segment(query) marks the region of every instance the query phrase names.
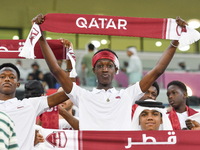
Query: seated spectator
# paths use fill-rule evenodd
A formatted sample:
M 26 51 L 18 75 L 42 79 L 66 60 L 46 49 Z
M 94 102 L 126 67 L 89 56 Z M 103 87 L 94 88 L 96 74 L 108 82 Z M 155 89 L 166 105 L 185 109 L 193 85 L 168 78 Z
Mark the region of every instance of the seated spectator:
M 43 79 L 42 80 L 44 89 L 45 88 L 47 84 L 48 86 L 48 88 L 56 88 L 56 84 L 59 84 L 56 79 L 52 74 L 51 72 L 47 72 L 46 74 L 45 72 Z M 62 63 L 63 61 L 64 60 L 61 59 L 57 60 L 58 65 L 61 67 L 62 67 Z
M 35 62 L 31 65 L 32 69 L 32 72 L 28 74 L 27 80 L 42 80 L 43 79 L 43 75 L 42 71 L 39 70 L 39 64 L 36 62 Z
M 167 93 L 169 104 L 173 107 L 171 111 L 169 113 L 168 111 L 169 117 L 169 118 L 171 122 L 173 129 L 173 130 L 177 130 L 186 129 L 187 127 L 185 123 L 185 120 L 190 116 L 198 112 L 194 110 L 186 105 L 187 93 L 187 89 L 185 85 L 185 84 L 180 81 L 173 81 L 169 83 L 168 82 L 167 89 Z
M 26 81 L 28 73 L 28 71 L 27 70 L 23 68 L 22 63 L 22 61 L 21 60 L 17 60 L 15 66 L 16 64 L 16 66 L 19 70 L 21 74 L 20 79 L 22 81 Z
M 149 100 L 141 101 L 136 101 L 136 104 L 140 105 L 137 107 L 133 117 L 132 124 L 132 129 L 135 130 L 172 130 L 172 127 L 170 122 L 166 114 L 166 112 L 164 108 L 165 107 L 161 102 L 157 102 L 151 99 L 147 99 Z
M 149 99 L 156 100 L 156 99 L 159 94 L 159 90 L 160 91 L 158 83 L 155 81 L 149 89 L 145 92 L 144 96 L 139 99 L 141 101 L 145 101 L 143 100 Z M 133 116 L 135 111 L 138 105 L 136 104 L 135 103 L 132 107 L 132 118 Z

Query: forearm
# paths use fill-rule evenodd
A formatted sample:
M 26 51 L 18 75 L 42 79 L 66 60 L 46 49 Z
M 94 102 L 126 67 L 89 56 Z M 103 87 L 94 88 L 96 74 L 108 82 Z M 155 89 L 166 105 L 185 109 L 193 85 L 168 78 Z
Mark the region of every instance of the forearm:
M 173 47 L 175 46 L 179 46 L 177 45 L 179 44 L 177 40 L 173 40 L 171 45 L 171 42 L 170 44 L 161 57 L 157 63 L 154 69 L 155 69 L 157 73 L 156 76 L 160 76 L 165 70 L 169 64 L 174 55 L 176 51 L 177 47 Z
M 59 108 L 59 113 L 71 126 L 74 130 L 79 130 L 79 120 L 77 119 L 69 113 L 69 112 L 62 108 Z
M 174 55 L 177 47 L 175 47 L 170 44 L 161 57 L 154 68 L 146 74 L 140 82 L 140 85 L 142 92 L 146 92 L 148 89 L 159 76 L 164 72 Z M 178 45 L 178 41 L 172 41 L 173 45 Z
M 65 93 L 64 91 L 59 91 L 61 92 L 57 92 L 47 97 L 48 105 L 50 108 L 56 106 L 61 103 L 69 99 L 69 98 Z
M 39 42 L 43 55 L 48 66 L 50 70 L 57 80 L 61 85 L 66 92 L 69 93 L 70 93 L 72 88 L 73 84 L 69 77 L 67 75 L 64 70 L 61 69 L 57 62 L 57 60 L 54 55 L 54 54 L 48 44 L 42 32 L 42 35 L 39 40 Z
M 58 64 L 57 61 L 57 60 L 54 55 L 46 40 L 44 35 L 42 31 L 42 36 L 40 37 L 39 42 L 43 55 L 48 66 L 51 72 L 54 74 L 58 71 L 55 70 L 59 70 L 61 69 Z

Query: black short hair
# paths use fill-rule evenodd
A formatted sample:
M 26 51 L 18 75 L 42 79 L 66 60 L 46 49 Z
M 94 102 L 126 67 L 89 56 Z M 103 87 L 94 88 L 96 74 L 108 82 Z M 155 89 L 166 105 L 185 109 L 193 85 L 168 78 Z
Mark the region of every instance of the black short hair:
M 172 82 L 168 83 L 167 88 L 172 85 L 175 85 L 179 87 L 182 91 L 187 93 L 187 89 L 185 84 L 182 82 L 177 80 L 173 80 L 175 81 L 170 81 Z
M 118 58 L 117 54 L 113 51 L 109 49 L 100 49 L 100 50 L 96 52 L 93 56 L 93 57 L 98 53 L 102 51 L 108 51 L 112 53 Z
M 153 86 L 156 88 L 157 92 L 157 97 L 159 94 L 160 89 L 158 84 L 156 80 L 152 85 Z
M 95 46 L 91 43 L 89 43 L 88 46 L 89 50 L 94 50 Z
M 17 78 L 19 81 L 20 77 L 20 73 L 18 69 L 14 64 L 10 63 L 4 63 L 0 65 L 0 70 L 5 67 L 9 67 L 15 70 L 18 76 L 18 78 Z

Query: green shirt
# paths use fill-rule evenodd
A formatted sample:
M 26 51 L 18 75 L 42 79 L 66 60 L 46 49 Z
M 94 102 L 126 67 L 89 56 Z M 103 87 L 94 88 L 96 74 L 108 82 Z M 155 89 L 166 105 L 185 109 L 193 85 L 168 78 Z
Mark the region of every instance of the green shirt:
M 92 58 L 94 54 L 93 52 L 90 52 L 84 56 L 82 60 L 82 64 L 86 64 L 85 65 L 88 70 L 87 73 L 87 77 L 91 76 L 95 76 L 95 74 L 93 73 Z
M 15 130 L 15 127 L 13 122 L 5 113 L 1 112 L 0 113 L 0 150 L 19 150 L 18 146 L 17 141 Z

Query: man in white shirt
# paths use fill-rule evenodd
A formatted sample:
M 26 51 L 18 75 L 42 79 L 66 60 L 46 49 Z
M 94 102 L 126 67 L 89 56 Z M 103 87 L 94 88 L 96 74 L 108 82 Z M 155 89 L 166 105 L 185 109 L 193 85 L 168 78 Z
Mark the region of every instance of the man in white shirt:
M 188 117 L 189 116 L 193 115 L 198 112 L 191 108 L 186 105 L 187 94 L 187 90 L 186 86 L 183 82 L 179 81 L 171 81 L 167 86 L 167 93 L 169 104 L 173 107 L 171 111 L 169 112 L 168 112 L 171 123 L 174 131 L 175 130 L 187 129 L 186 123 L 185 122 Z
M 84 89 L 73 83 L 63 70 L 56 64 L 56 59 L 43 34 L 43 32 L 39 40 L 40 45 L 45 59 L 49 68 L 61 85 L 66 93 L 75 105 L 79 107 L 79 113 L 80 111 L 79 120 L 79 126 L 80 130 L 127 130 L 131 129 L 131 110 L 132 106 L 136 100 L 140 99 L 152 84 L 159 76 L 163 73 L 170 62 L 176 50 L 177 44 L 178 46 L 178 41 L 174 40 L 169 46 L 163 54 L 161 58 L 156 65 L 153 70 L 149 71 L 141 80 L 141 81 L 125 89 L 118 91 L 114 88 L 112 82 L 114 75 L 118 72 L 119 68 L 119 62 L 116 54 L 112 51 L 108 49 L 103 49 L 94 54 L 92 61 L 93 71 L 97 77 L 97 88 L 94 88 L 92 92 Z M 35 21 L 35 23 L 40 24 L 44 22 L 44 18 L 42 14 L 40 14 L 32 19 L 32 25 Z M 73 49 L 73 46 L 70 41 L 66 41 L 66 46 Z M 177 22 L 181 23 L 182 27 L 186 24 L 183 20 L 179 18 Z
M 47 96 L 31 98 L 27 99 L 19 100 L 15 97 L 16 87 L 17 89 L 20 85 L 19 81 L 20 77 L 20 73 L 18 69 L 14 64 L 10 63 L 5 63 L 1 65 L 0 66 L 0 110 L 5 112 L 12 119 L 14 123 L 16 128 L 16 132 L 18 143 L 20 150 L 32 150 L 33 148 L 34 138 L 35 132 L 34 128 L 36 117 L 42 113 L 50 107 L 56 106 L 57 105 L 68 99 L 68 98 L 64 92 L 59 92 L 53 95 L 46 97 Z

